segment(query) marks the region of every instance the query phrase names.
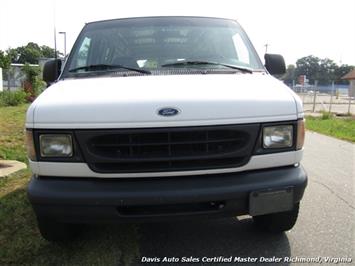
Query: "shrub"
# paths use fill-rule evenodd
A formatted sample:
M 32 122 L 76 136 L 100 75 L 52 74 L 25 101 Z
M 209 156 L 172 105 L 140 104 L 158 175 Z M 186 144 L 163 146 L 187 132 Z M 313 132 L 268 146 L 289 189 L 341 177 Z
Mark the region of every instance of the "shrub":
M 28 94 L 27 99 L 27 100 L 31 102 L 44 90 L 45 86 L 39 77 L 41 72 L 40 67 L 36 66 L 32 66 L 26 63 L 22 69 L 26 76 L 26 79 L 24 83 L 24 89 L 27 94 Z
M 25 74 L 26 75 L 26 79 L 32 86 L 35 83 L 36 79 L 39 75 L 41 71 L 39 66 L 32 66 L 28 64 L 25 64 L 22 70 Z
M 6 91 L 0 92 L 0 106 L 16 106 L 25 103 L 26 101 L 27 94 L 22 90 L 18 90 L 16 91 Z
M 46 87 L 46 83 L 41 79 L 37 77 L 37 78 L 34 83 L 33 86 L 34 96 L 36 97 L 40 95 L 44 90 Z
M 326 111 L 322 112 L 322 117 L 321 115 L 322 120 L 327 120 L 332 118 L 333 117 L 332 113 L 328 112 L 324 112 Z

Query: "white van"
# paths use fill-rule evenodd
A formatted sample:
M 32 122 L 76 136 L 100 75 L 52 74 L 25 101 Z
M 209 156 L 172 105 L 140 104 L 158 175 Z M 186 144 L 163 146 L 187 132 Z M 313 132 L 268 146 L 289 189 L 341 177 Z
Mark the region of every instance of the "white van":
M 129 222 L 162 220 L 167 219 L 228 217 L 249 214 L 260 228 L 275 232 L 289 230 L 296 222 L 300 203 L 307 183 L 307 175 L 300 165 L 304 140 L 304 115 L 300 99 L 286 86 L 271 75 L 285 73 L 285 64 L 281 55 L 266 54 L 264 67 L 244 31 L 236 21 L 228 19 L 200 17 L 143 17 L 100 21 L 86 24 L 79 36 L 63 68 L 59 59 L 51 61 L 44 66 L 44 79 L 50 86 L 33 103 L 28 110 L 26 123 L 29 158 L 33 176 L 28 188 L 28 196 L 38 219 L 39 228 L 44 238 L 55 241 L 68 239 L 80 232 L 81 224 L 101 222 Z

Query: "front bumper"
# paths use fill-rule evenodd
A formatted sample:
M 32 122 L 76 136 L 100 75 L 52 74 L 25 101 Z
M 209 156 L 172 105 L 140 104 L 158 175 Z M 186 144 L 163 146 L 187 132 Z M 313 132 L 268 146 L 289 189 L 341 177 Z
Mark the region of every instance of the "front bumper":
M 28 189 L 28 196 L 37 216 L 50 218 L 59 222 L 87 223 L 100 222 L 114 222 L 123 221 L 132 222 L 156 220 L 174 219 L 198 216 L 199 217 L 230 217 L 249 213 L 249 197 L 251 192 L 292 188 L 293 192 L 293 202 L 298 203 L 302 198 L 307 182 L 307 176 L 302 166 L 296 167 L 290 166 L 281 168 L 267 169 L 235 173 L 180 177 L 119 179 L 94 179 L 51 177 L 31 178 Z

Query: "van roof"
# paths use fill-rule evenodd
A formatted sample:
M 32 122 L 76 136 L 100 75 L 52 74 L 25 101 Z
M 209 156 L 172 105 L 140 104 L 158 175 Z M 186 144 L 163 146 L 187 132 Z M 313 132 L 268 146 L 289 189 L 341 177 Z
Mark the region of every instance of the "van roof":
M 121 20 L 140 19 L 157 19 L 161 18 L 163 19 L 172 18 L 176 19 L 177 18 L 187 18 L 206 19 L 218 19 L 223 20 L 238 21 L 230 18 L 215 17 L 201 16 L 143 16 L 139 17 L 139 16 L 137 17 L 133 17 L 119 18 L 113 19 L 101 20 L 88 22 L 85 24 L 92 24 L 99 23 L 112 22 Z

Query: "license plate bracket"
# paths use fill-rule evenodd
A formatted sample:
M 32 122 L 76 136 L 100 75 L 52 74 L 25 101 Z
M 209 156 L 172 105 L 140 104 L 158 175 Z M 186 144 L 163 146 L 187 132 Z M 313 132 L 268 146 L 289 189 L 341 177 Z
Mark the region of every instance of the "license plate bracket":
M 292 210 L 294 206 L 293 197 L 294 192 L 293 187 L 286 187 L 288 188 L 274 189 L 270 190 L 254 191 L 249 194 L 249 213 L 251 216 L 255 216 L 273 213 L 288 211 Z

